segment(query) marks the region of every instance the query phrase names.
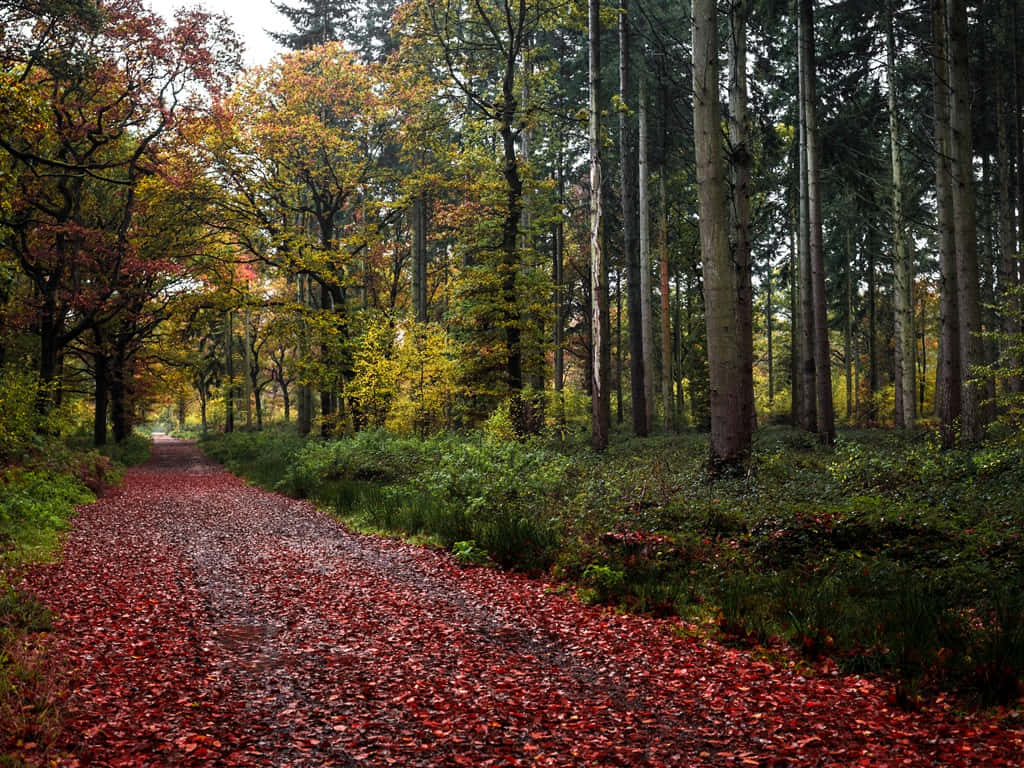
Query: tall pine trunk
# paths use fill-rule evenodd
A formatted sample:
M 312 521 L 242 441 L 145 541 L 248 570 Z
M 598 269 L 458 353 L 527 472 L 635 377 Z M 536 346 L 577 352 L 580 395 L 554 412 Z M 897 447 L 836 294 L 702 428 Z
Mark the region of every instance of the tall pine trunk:
M 1016 180 L 1010 146 L 1011 124 L 1009 113 L 1017 109 L 1010 99 L 1014 89 L 1007 87 L 1007 80 L 1014 74 L 1004 65 L 1007 58 L 1012 60 L 1014 43 L 1008 36 L 1013 33 L 1013 26 L 1008 30 L 1004 22 L 997 27 L 998 62 L 996 77 L 996 95 L 997 143 L 999 175 L 999 287 L 1003 340 L 1002 346 L 1012 346 L 1019 335 L 1020 319 L 1020 298 L 1015 291 L 1019 282 L 1019 259 L 1016 251 L 1017 233 L 1014 208 L 1016 197 Z M 1001 365 L 1012 372 L 1004 377 L 1003 387 L 1010 392 L 1021 392 L 1024 384 L 1020 372 L 1021 360 L 1018 353 L 1009 351 L 1001 355 Z M 1002 0 L 1001 6 L 1003 22 L 1011 17 L 1011 0 Z
M 645 401 L 645 380 L 641 302 L 641 286 L 637 207 L 637 142 L 630 111 L 633 107 L 631 31 L 628 0 L 621 0 L 619 15 L 619 134 L 624 257 L 627 276 L 627 303 L 629 334 L 630 375 L 633 431 L 638 436 L 647 436 L 647 411 Z
M 731 243 L 736 272 L 737 292 L 736 310 L 741 360 L 740 405 L 745 426 L 752 434 L 756 427 L 753 379 L 753 309 L 750 181 L 753 157 L 749 147 L 748 102 L 746 69 L 747 61 L 747 21 L 749 10 L 748 0 L 734 0 L 730 5 L 729 80 L 729 134 L 731 154 L 732 194 Z
M 703 272 L 710 389 L 711 424 L 711 465 L 713 469 L 737 464 L 743 461 L 750 449 L 750 431 L 741 406 L 742 359 L 736 317 L 736 272 L 730 255 L 727 226 L 726 183 L 722 153 L 721 114 L 718 89 L 718 51 L 716 5 L 714 0 L 696 0 L 693 4 L 693 48 L 694 128 L 700 240 Z
M 659 245 L 661 330 L 662 368 L 662 402 L 664 414 L 663 423 L 665 429 L 670 430 L 673 425 L 673 358 L 671 342 L 670 285 L 670 274 L 668 240 L 667 211 L 665 175 L 667 169 L 663 161 L 659 176 Z
M 895 26 L 893 16 L 893 0 L 889 0 L 886 37 L 887 59 L 888 99 L 892 185 L 891 189 L 894 269 L 893 278 L 897 394 L 898 400 L 896 404 L 897 426 L 913 427 L 915 419 L 916 372 L 915 365 L 915 341 L 913 317 L 913 267 L 911 253 L 907 243 L 904 209 L 904 189 L 896 88 L 895 53 Z
M 590 219 L 592 372 L 592 445 L 600 451 L 607 447 L 610 427 L 610 401 L 608 387 L 610 361 L 607 263 L 602 240 L 602 174 L 600 144 L 600 0 L 588 0 L 588 39 L 589 121 L 588 129 L 590 168 Z
M 940 336 L 936 388 L 937 407 L 940 421 L 940 437 L 943 447 L 949 448 L 954 445 L 962 401 L 961 394 L 958 297 L 955 240 L 953 217 L 953 189 L 951 160 L 951 138 L 949 120 L 950 98 L 948 82 L 948 51 L 946 25 L 946 0 L 932 0 L 934 110 L 935 114 L 936 188 L 941 284 L 940 289 Z
M 983 363 L 979 282 L 971 123 L 971 96 L 968 75 L 967 21 L 966 0 L 948 0 L 946 11 L 947 21 L 950 100 L 951 158 L 953 213 L 957 279 L 961 391 L 960 440 L 967 445 L 979 444 L 982 436 L 983 418 L 981 405 L 982 383 L 973 376 L 972 367 Z
M 798 138 L 798 189 L 799 201 L 797 239 L 798 259 L 797 279 L 799 287 L 798 331 L 799 335 L 799 404 L 798 411 L 800 427 L 810 432 L 816 431 L 817 423 L 814 353 L 814 321 L 809 238 L 809 208 L 804 85 L 803 75 L 805 51 L 802 42 L 798 37 L 798 79 L 799 87 L 798 110 L 799 115 Z
M 640 279 L 640 303 L 642 330 L 642 356 L 644 375 L 644 395 L 646 426 L 647 433 L 653 428 L 655 412 L 652 311 L 650 209 L 650 189 L 648 148 L 648 118 L 646 80 L 646 73 L 641 71 L 639 79 L 638 100 L 638 125 L 639 129 L 638 152 L 638 173 L 639 257 Z
M 821 442 L 827 446 L 835 442 L 834 407 L 832 397 L 830 348 L 828 334 L 827 301 L 825 274 L 821 188 L 820 153 L 818 145 L 816 93 L 816 76 L 814 58 L 814 38 L 812 0 L 800 0 L 800 38 L 803 54 L 801 58 L 803 90 L 807 181 L 809 245 L 813 309 L 813 350 L 817 420 L 816 431 Z

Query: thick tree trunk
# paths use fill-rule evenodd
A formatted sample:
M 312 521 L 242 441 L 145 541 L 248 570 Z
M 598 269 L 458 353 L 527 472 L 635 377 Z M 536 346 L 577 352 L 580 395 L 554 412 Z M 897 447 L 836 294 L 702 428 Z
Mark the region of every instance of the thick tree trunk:
M 638 121 L 639 129 L 638 152 L 639 257 L 641 318 L 642 328 L 642 356 L 644 376 L 644 394 L 646 429 L 648 434 L 653 427 L 655 415 L 655 380 L 653 362 L 652 294 L 651 277 L 650 194 L 648 151 L 648 134 L 646 72 L 640 72 L 638 98 Z
M 972 367 L 984 363 L 980 336 L 981 326 L 977 245 L 977 223 L 975 205 L 971 124 L 971 96 L 968 76 L 967 17 L 966 0 L 947 0 L 949 60 L 950 112 L 954 234 L 956 251 L 961 389 L 960 440 L 969 446 L 980 443 L 984 424 L 981 404 L 982 384 L 973 374 Z
M 128 363 L 123 350 L 117 350 L 112 358 L 109 371 L 110 375 L 110 396 L 112 436 L 116 443 L 122 443 L 129 436 L 132 426 L 129 400 L 128 381 Z
M 621 102 L 619 109 L 619 127 L 624 256 L 627 275 L 631 405 L 633 432 L 638 436 L 647 436 L 647 410 L 645 398 L 645 379 L 641 301 L 642 290 L 637 220 L 637 146 L 636 135 L 629 111 L 635 106 L 633 100 L 631 35 L 628 0 L 620 0 L 619 21 L 619 95 Z
M 805 139 L 807 156 L 809 237 L 814 332 L 813 336 L 817 422 L 816 432 L 824 445 L 833 445 L 835 438 L 834 407 L 832 397 L 830 348 L 828 333 L 827 302 L 824 257 L 820 161 L 817 127 L 816 84 L 812 0 L 800 0 L 800 29 L 803 54 L 801 61 L 803 66 Z
M 608 377 L 610 365 L 607 265 L 602 240 L 602 175 L 600 141 L 600 41 L 601 33 L 599 0 L 588 0 L 589 157 L 590 161 L 590 238 L 592 315 L 591 320 L 592 366 L 592 445 L 601 451 L 608 446 L 610 424 Z
M 948 83 L 948 38 L 946 28 L 946 0 L 932 0 L 933 54 L 933 72 L 936 161 L 936 189 L 941 283 L 940 290 L 940 336 L 936 386 L 937 409 L 940 421 L 940 437 L 943 447 L 950 448 L 955 444 L 957 423 L 962 403 L 960 363 L 958 295 L 956 264 L 955 231 L 953 220 L 953 204 L 951 154 L 951 138 L 949 121 L 950 95 Z
M 93 442 L 95 446 L 102 446 L 107 444 L 107 421 L 109 409 L 110 379 L 108 356 L 101 352 L 94 354 L 94 429 Z
M 506 350 L 506 381 L 509 393 L 510 420 L 517 434 L 523 435 L 534 430 L 531 425 L 530 410 L 522 398 L 523 376 L 521 337 L 521 321 L 517 291 L 517 280 L 519 269 L 519 244 L 520 226 L 523 210 L 522 200 L 523 190 L 513 126 L 518 104 L 515 94 L 515 62 L 510 60 L 506 64 L 503 80 L 503 112 L 499 130 L 503 151 L 503 174 L 506 185 L 506 208 L 502 228 L 501 298 Z
M 729 134 L 731 149 L 732 195 L 731 241 L 733 258 L 737 275 L 737 297 L 736 308 L 741 360 L 740 404 L 744 421 L 752 434 L 756 427 L 753 379 L 753 309 L 750 181 L 753 157 L 748 142 L 749 131 L 747 81 L 747 22 L 749 11 L 748 0 L 733 0 L 730 7 L 729 82 Z
M 888 100 L 892 185 L 892 217 L 894 269 L 893 278 L 894 312 L 896 343 L 896 373 L 898 400 L 896 404 L 897 426 L 912 428 L 915 420 L 916 385 L 914 317 L 913 312 L 913 267 L 911 253 L 907 241 L 903 199 L 905 194 L 903 180 L 899 122 L 897 112 L 895 52 L 895 28 L 893 16 L 893 0 L 889 0 L 886 37 L 887 59 Z
M 693 47 L 694 128 L 699 221 L 704 287 L 710 390 L 711 422 L 711 464 L 713 469 L 742 462 L 750 450 L 750 430 L 741 404 L 742 358 L 736 316 L 737 289 L 735 268 L 730 257 L 727 226 L 726 183 L 722 153 L 721 122 L 718 89 L 718 57 L 716 5 L 714 0 L 696 0 L 693 4 Z

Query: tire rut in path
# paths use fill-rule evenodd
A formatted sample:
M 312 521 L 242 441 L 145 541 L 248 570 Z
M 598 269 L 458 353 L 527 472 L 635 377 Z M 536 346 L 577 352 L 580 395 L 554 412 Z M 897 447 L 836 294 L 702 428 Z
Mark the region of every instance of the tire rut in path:
M 67 704 L 69 765 L 437 766 L 442 765 L 656 766 L 951 765 L 1022 764 L 1021 734 L 988 722 L 959 721 L 940 709 L 915 715 L 887 708 L 883 686 L 858 678 L 804 678 L 729 648 L 678 637 L 670 622 L 610 614 L 548 593 L 544 584 L 513 574 L 457 566 L 447 555 L 350 532 L 309 505 L 247 486 L 204 459 L 190 442 L 157 441 L 150 464 L 129 472 L 124 487 L 81 511 L 61 564 L 31 573 L 28 585 L 60 615 L 54 652 L 66 655 L 74 683 Z

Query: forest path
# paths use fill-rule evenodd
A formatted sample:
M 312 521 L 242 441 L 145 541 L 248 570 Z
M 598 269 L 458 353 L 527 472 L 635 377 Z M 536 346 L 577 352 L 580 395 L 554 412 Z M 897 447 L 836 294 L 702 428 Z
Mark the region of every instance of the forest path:
M 69 695 L 65 702 L 67 766 L 458 766 L 814 766 L 987 766 L 1024 764 L 1024 734 L 981 719 L 956 718 L 941 706 L 921 713 L 906 713 L 885 703 L 885 685 L 856 677 L 812 676 L 756 660 L 745 652 L 682 636 L 671 621 L 613 614 L 551 593 L 542 582 L 490 569 L 461 567 L 446 554 L 350 532 L 311 505 L 248 486 L 209 461 L 189 441 L 157 440 L 150 463 L 128 472 L 124 484 L 80 512 L 60 563 L 30 572 L 25 585 L 58 614 L 52 650 L 68 669 Z

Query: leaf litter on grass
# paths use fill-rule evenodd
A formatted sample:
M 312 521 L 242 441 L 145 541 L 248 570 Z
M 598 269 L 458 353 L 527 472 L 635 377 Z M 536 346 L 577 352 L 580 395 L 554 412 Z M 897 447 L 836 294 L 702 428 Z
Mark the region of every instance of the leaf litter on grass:
M 53 650 L 74 681 L 64 706 L 66 765 L 449 766 L 1015 766 L 1024 764 L 1024 730 L 978 715 L 958 716 L 947 701 L 908 713 L 889 703 L 885 685 L 859 676 L 803 675 L 798 669 L 758 660 L 747 652 L 676 633 L 672 622 L 590 607 L 556 594 L 542 581 L 490 569 L 464 567 L 447 554 L 349 531 L 308 504 L 253 488 L 203 460 L 192 443 L 159 442 L 149 465 L 129 472 L 124 486 L 81 510 L 61 563 L 32 570 L 23 585 L 51 607 L 57 617 Z

